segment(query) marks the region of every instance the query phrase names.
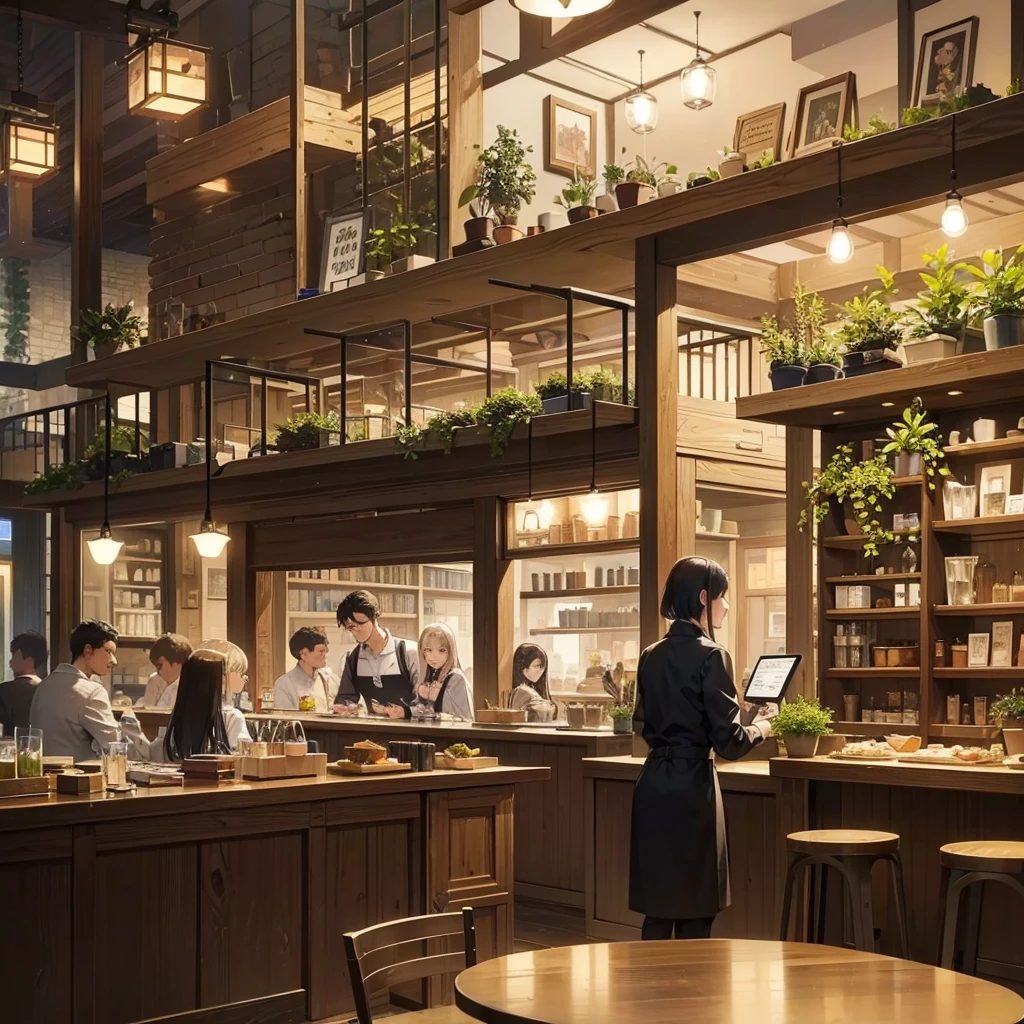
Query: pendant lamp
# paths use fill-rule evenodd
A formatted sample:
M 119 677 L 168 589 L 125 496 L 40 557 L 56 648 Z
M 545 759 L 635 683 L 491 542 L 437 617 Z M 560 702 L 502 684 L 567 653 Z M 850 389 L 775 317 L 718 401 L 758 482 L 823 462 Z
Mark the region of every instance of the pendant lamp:
M 162 37 L 152 37 L 142 43 L 129 57 L 127 68 L 127 96 L 129 113 L 167 120 L 177 120 L 207 105 L 209 93 L 208 68 L 208 49 Z
M 696 52 L 692 62 L 681 72 L 680 87 L 684 105 L 692 109 L 700 110 L 710 106 L 714 102 L 717 86 L 717 74 L 714 68 L 702 57 L 699 42 L 699 18 L 702 11 L 695 11 L 696 33 Z
M 212 365 L 208 360 L 206 374 L 205 409 L 206 502 L 205 515 L 198 533 L 189 535 L 201 558 L 217 558 L 222 554 L 230 538 L 218 530 L 212 518 L 211 503 L 211 488 L 213 449 L 212 443 L 213 413 L 212 390 L 213 380 Z
M 941 228 L 946 237 L 955 238 L 962 236 L 966 231 L 969 225 L 968 218 L 963 206 L 963 198 L 956 189 L 957 170 L 956 165 L 956 113 L 951 116 L 952 123 L 951 134 L 951 161 L 950 178 L 954 187 L 947 195 L 943 212 L 941 216 Z
M 628 97 L 625 102 L 625 118 L 630 129 L 637 134 L 644 135 L 654 131 L 657 125 L 658 117 L 658 101 L 652 94 L 644 90 L 643 81 L 643 59 L 645 52 L 642 48 L 638 51 L 640 59 L 640 73 L 639 86 L 637 92 Z
M 592 475 L 590 492 L 581 500 L 581 513 L 589 528 L 598 528 L 605 525 L 607 521 L 609 506 L 608 498 L 600 493 L 597 484 L 597 463 L 596 422 L 597 402 L 591 401 L 592 425 Z
M 836 264 L 842 264 L 848 262 L 854 254 L 854 245 L 846 220 L 842 215 L 843 203 L 842 178 L 842 143 L 837 148 L 838 178 L 837 207 L 839 211 L 839 215 L 833 222 L 831 234 L 826 248 L 826 252 L 830 261 Z
M 610 6 L 615 0 L 510 0 L 512 6 L 524 13 L 543 17 L 565 19 L 590 14 Z
M 124 543 L 112 539 L 108 516 L 109 504 L 109 489 L 112 409 L 109 390 L 105 399 L 105 436 L 103 477 L 104 481 L 104 518 L 99 537 L 87 542 L 91 557 L 97 565 L 107 566 L 113 563 L 120 553 Z

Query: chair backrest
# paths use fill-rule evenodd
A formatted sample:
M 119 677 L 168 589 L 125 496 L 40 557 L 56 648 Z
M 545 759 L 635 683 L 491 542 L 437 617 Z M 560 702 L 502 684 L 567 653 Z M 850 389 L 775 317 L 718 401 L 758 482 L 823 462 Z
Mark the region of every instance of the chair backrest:
M 465 907 L 461 912 L 434 914 L 403 919 L 369 927 L 343 936 L 359 1024 L 373 1024 L 368 1002 L 375 992 L 409 981 L 421 980 L 460 971 L 476 964 L 476 940 L 472 907 Z M 443 952 L 431 952 L 431 940 L 443 940 Z M 455 939 L 460 937 L 462 949 L 453 949 Z

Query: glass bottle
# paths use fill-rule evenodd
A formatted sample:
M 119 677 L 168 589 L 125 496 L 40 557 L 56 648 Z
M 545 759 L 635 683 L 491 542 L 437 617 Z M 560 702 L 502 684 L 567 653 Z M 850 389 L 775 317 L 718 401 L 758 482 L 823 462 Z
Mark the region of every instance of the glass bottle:
M 909 537 L 906 546 L 901 555 L 901 571 L 905 574 L 909 574 L 917 572 L 918 564 L 918 557 L 914 547 L 914 537 Z

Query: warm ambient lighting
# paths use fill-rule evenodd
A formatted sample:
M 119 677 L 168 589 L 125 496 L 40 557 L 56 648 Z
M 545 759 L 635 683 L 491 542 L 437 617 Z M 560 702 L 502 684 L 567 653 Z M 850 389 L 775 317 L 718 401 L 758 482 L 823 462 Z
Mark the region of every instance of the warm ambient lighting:
M 214 523 L 209 519 L 204 519 L 199 532 L 190 536 L 201 558 L 217 558 L 222 554 L 230 539 L 227 535 L 217 531 Z
M 883 408 L 889 408 L 894 407 L 895 403 L 891 401 L 886 401 L 881 403 Z
M 34 181 L 40 181 L 57 171 L 57 129 L 54 125 L 43 123 L 33 123 L 17 120 L 7 122 L 3 135 L 3 168 L 7 176 Z
M 833 223 L 832 231 L 827 246 L 827 255 L 831 262 L 838 264 L 847 263 L 854 255 L 854 245 L 844 218 L 838 218 Z
M 207 52 L 205 48 L 166 39 L 152 39 L 130 57 L 128 63 L 128 105 L 129 113 L 171 120 L 176 120 L 205 106 L 208 101 Z
M 700 110 L 710 106 L 715 100 L 717 85 L 717 73 L 702 56 L 699 43 L 699 23 L 700 11 L 695 11 L 696 32 L 695 47 L 695 55 L 691 63 L 681 72 L 680 87 L 684 105 L 692 109 Z
M 510 0 L 512 6 L 525 13 L 548 18 L 570 18 L 593 13 L 609 6 L 614 0 Z
M 581 500 L 581 512 L 588 526 L 592 528 L 602 527 L 607 521 L 609 503 L 607 498 L 601 495 L 598 491 L 594 490 Z
M 963 395 L 965 393 L 961 390 L 951 390 L 947 392 L 947 395 L 951 397 L 955 397 Z
M 941 229 L 946 236 L 953 238 L 961 237 L 968 229 L 968 218 L 962 204 L 962 198 L 959 193 L 954 190 L 947 197 L 945 206 L 941 218 Z
M 123 546 L 123 542 L 115 541 L 111 536 L 110 525 L 105 523 L 98 538 L 91 540 L 87 542 L 90 554 L 96 564 L 105 566 L 113 563 L 118 556 Z
M 550 501 L 546 499 L 541 502 L 538 508 L 538 519 L 540 528 L 545 530 L 549 528 L 554 519 L 555 513 L 554 507 Z
M 658 103 L 656 98 L 644 89 L 643 80 L 643 59 L 645 51 L 642 49 L 638 51 L 640 59 L 640 75 L 638 91 L 626 99 L 624 109 L 627 124 L 633 132 L 643 135 L 653 132 L 656 127 L 658 119 Z
M 221 193 L 227 193 L 231 191 L 231 186 L 227 178 L 222 177 L 201 183 L 199 187 L 205 190 Z
M 834 410 L 833 412 L 833 416 L 840 416 L 845 414 L 845 410 Z

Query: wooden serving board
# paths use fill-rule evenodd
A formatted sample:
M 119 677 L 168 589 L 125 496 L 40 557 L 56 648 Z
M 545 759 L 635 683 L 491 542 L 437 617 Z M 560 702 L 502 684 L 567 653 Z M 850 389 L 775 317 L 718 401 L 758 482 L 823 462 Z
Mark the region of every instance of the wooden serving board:
M 322 776 L 326 775 L 327 755 L 322 753 L 308 754 L 300 756 L 290 756 L 278 755 L 263 757 L 243 757 L 243 778 L 263 780 L 299 777 Z
M 951 755 L 947 756 L 923 756 L 917 754 L 899 756 L 898 760 L 903 763 L 966 767 L 990 767 L 1003 766 L 1003 760 L 997 757 L 978 761 L 965 761 Z
M 435 768 L 440 769 L 465 770 L 472 770 L 499 766 L 498 758 L 493 756 L 479 756 L 464 758 L 455 758 L 449 759 L 443 754 L 435 754 Z
M 887 762 L 899 760 L 894 753 L 893 755 L 862 755 L 844 754 L 841 752 L 838 751 L 825 755 L 832 759 L 854 762 Z
M 48 793 L 51 787 L 51 779 L 56 777 L 44 775 L 40 777 L 30 778 L 6 779 L 0 780 L 0 798 L 34 795 L 39 795 Z
M 396 763 L 384 761 L 373 764 L 362 764 L 348 760 L 340 760 L 327 765 L 328 773 L 334 775 L 365 775 L 412 771 L 412 766 L 408 763 Z

